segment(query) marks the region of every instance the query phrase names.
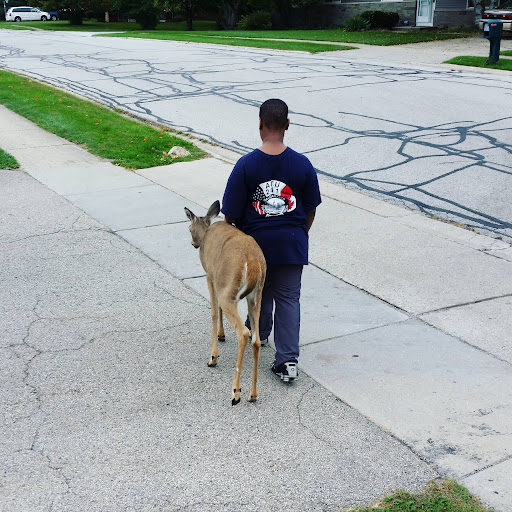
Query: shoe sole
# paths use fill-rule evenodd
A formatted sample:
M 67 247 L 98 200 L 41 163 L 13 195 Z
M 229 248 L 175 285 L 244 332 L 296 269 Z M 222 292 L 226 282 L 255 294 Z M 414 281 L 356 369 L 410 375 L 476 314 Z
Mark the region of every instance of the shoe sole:
M 287 375 L 283 375 L 282 373 L 277 373 L 273 372 L 274 374 L 275 375 L 279 377 L 282 382 L 286 383 L 290 383 L 294 381 L 294 380 L 298 378 L 298 373 L 295 377 Z

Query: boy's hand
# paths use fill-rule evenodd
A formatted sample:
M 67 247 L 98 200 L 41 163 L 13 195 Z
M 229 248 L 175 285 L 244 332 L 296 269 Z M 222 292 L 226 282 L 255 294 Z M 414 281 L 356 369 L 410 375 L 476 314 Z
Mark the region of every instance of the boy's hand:
M 306 212 L 306 219 L 307 231 L 309 232 L 314 220 L 316 212 L 316 208 L 315 210 L 313 210 Z

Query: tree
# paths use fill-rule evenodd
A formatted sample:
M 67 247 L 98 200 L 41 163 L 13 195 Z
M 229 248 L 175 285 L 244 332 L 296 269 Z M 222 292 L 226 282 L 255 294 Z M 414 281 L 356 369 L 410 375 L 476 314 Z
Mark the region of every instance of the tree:
M 176 11 L 182 14 L 185 18 L 188 32 L 193 30 L 193 21 L 196 16 L 198 11 L 200 7 L 205 6 L 209 3 L 211 4 L 211 0 L 192 0 L 171 0 L 174 6 Z
M 239 19 L 240 15 L 240 9 L 244 0 L 218 0 L 219 14 L 219 23 L 223 29 L 227 30 L 234 29 Z
M 292 0 L 291 3 L 292 7 L 297 8 L 302 8 L 304 12 L 304 25 L 308 25 L 310 18 L 310 7 L 323 3 L 322 0 Z
M 160 10 L 161 11 L 165 13 L 172 12 L 177 12 L 179 9 L 180 0 L 155 0 L 155 4 Z
M 119 9 L 134 17 L 137 22 L 143 30 L 154 30 L 159 22 L 161 9 L 159 7 L 156 0 L 117 0 L 120 2 L 117 6 Z
M 41 2 L 43 9 L 48 10 L 54 10 L 65 11 L 69 18 L 70 24 L 75 25 L 81 25 L 86 12 L 105 10 L 105 4 L 104 0 L 49 0 Z

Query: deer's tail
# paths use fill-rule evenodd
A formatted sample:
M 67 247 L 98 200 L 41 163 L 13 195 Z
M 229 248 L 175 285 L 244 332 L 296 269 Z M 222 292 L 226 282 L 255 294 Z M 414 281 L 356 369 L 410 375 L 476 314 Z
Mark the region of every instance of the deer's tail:
M 237 299 L 240 300 L 244 298 L 259 287 L 263 287 L 266 269 L 262 262 L 255 258 L 249 257 L 243 268 L 243 274 L 240 289 L 238 293 Z

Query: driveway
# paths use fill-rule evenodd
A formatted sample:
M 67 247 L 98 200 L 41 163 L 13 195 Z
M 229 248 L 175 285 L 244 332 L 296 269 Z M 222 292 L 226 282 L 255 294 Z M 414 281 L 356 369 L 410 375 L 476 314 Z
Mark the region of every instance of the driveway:
M 3 67 L 45 80 L 57 86 L 209 140 L 243 153 L 258 145 L 257 118 L 259 104 L 268 97 L 279 96 L 290 104 L 292 126 L 287 140 L 290 145 L 308 156 L 323 177 L 388 201 L 471 227 L 492 236 L 512 239 L 511 163 L 512 137 L 512 118 L 503 106 L 510 103 L 512 80 L 508 74 L 425 66 L 410 63 L 432 60 L 437 51 L 450 46 L 463 47 L 460 41 L 409 45 L 407 49 L 382 48 L 337 52 L 321 55 L 174 42 L 94 38 L 90 34 L 4 31 L 0 54 Z M 431 57 L 421 59 L 413 56 L 424 48 Z M 476 39 L 472 42 L 485 52 L 485 41 Z

